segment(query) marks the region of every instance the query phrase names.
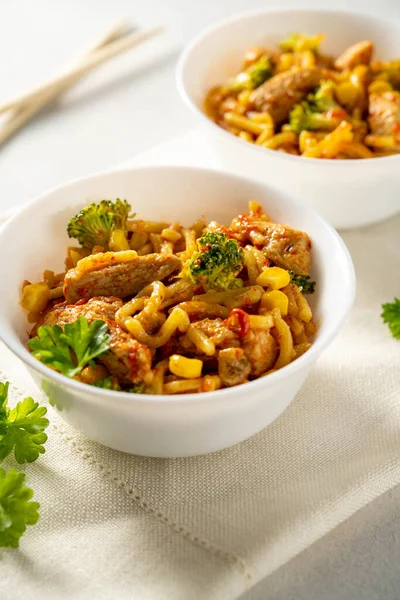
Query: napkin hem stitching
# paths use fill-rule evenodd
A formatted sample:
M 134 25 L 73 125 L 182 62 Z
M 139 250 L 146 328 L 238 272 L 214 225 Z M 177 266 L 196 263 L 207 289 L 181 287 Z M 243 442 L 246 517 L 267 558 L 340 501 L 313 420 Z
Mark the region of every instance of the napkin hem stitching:
M 136 487 L 130 485 L 116 475 L 113 475 L 112 470 L 107 468 L 84 449 L 68 432 L 53 424 L 53 428 L 63 439 L 67 443 L 72 446 L 77 453 L 89 464 L 97 467 L 103 475 L 115 483 L 126 491 L 132 499 L 134 503 L 147 513 L 157 519 L 183 537 L 183 538 L 213 555 L 231 564 L 236 564 L 244 576 L 245 581 L 247 585 L 253 580 L 252 576 L 246 564 L 242 558 L 234 553 L 221 549 L 210 542 L 196 535 L 188 528 L 171 519 L 159 509 L 150 505 L 149 503 L 145 501 Z
M 246 564 L 242 558 L 234 553 L 222 549 L 196 535 L 188 528 L 181 525 L 168 517 L 160 510 L 149 505 L 142 497 L 139 490 L 131 486 L 117 476 L 112 474 L 112 470 L 107 468 L 90 454 L 85 451 L 73 437 L 73 435 L 69 435 L 67 431 L 52 423 L 53 430 L 60 435 L 63 440 L 74 448 L 77 453 L 89 464 L 94 465 L 102 472 L 104 476 L 115 482 L 127 492 L 134 502 L 137 505 L 148 514 L 154 517 L 159 521 L 171 528 L 185 539 L 195 545 L 201 548 L 211 554 L 231 564 L 237 565 L 242 573 L 247 584 L 252 581 L 252 576 Z M 10 381 L 10 386 L 15 396 L 23 398 L 26 394 L 16 385 Z M 0 368 L 0 377 L 5 380 L 10 379 L 3 369 Z

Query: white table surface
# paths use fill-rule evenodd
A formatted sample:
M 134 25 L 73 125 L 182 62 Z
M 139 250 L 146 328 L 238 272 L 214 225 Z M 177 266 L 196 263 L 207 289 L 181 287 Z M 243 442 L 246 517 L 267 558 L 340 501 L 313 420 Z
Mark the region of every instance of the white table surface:
M 162 23 L 168 26 L 168 36 L 116 60 L 83 82 L 54 108 L 40 116 L 0 150 L 0 212 L 16 207 L 46 190 L 67 180 L 116 165 L 147 149 L 189 129 L 196 122 L 180 101 L 174 86 L 174 68 L 179 49 L 198 31 L 210 22 L 236 12 L 271 5 L 304 6 L 300 1 L 238 0 L 148 0 L 144 2 L 124 0 L 0 0 L 0 103 L 38 84 L 75 60 L 112 25 L 124 16 L 144 26 Z M 400 593 L 400 489 L 396 489 L 374 502 L 255 588 L 242 600 L 399 600 Z M 400 2 L 396 0 L 336 0 L 335 5 L 367 11 L 400 19 Z M 329 2 L 315 1 L 308 6 L 328 6 Z

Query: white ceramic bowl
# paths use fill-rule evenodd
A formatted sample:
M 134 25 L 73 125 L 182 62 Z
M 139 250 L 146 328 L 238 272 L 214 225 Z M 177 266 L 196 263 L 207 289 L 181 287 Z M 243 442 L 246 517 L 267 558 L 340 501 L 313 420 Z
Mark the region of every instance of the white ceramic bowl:
M 353 266 L 347 250 L 338 234 L 314 212 L 286 194 L 262 184 L 228 174 L 195 168 L 167 167 L 149 167 L 103 174 L 79 180 L 58 188 L 28 204 L 0 230 L 0 255 L 8 258 L 0 264 L 0 280 L 4 283 L 0 299 L 0 337 L 27 366 L 38 385 L 44 390 L 63 418 L 90 438 L 110 447 L 136 454 L 161 457 L 194 455 L 222 449 L 249 437 L 276 419 L 294 398 L 318 356 L 338 332 L 353 302 L 355 284 Z M 268 376 L 240 386 L 209 393 L 169 396 L 140 395 L 102 390 L 67 378 L 51 370 L 31 356 L 26 347 L 28 325 L 25 314 L 18 303 L 23 279 L 40 280 L 44 268 L 62 271 L 66 248 L 71 243 L 66 233 L 66 225 L 71 216 L 91 201 L 117 197 L 126 198 L 138 214 L 145 219 L 177 219 L 188 224 L 203 214 L 210 220 L 229 222 L 237 213 L 247 209 L 248 199 L 260 200 L 274 220 L 308 231 L 313 243 L 313 276 L 318 282 L 314 300 L 314 310 L 321 323 L 315 343 L 307 353 L 288 366 Z
M 310 9 L 267 9 L 236 16 L 213 26 L 197 36 L 182 54 L 177 71 L 177 85 L 182 98 L 208 128 L 209 142 L 215 146 L 224 168 L 274 184 L 299 197 L 314 208 L 336 228 L 348 228 L 366 225 L 386 218 L 400 211 L 400 197 L 398 190 L 400 183 L 400 156 L 355 160 L 312 160 L 258 147 L 236 137 L 214 124 L 203 112 L 204 98 L 208 90 L 238 72 L 245 51 L 250 47 L 260 45 L 273 46 L 292 32 L 325 33 L 324 51 L 336 55 L 352 43 L 366 39 L 372 40 L 376 48 L 376 55 L 384 59 L 400 57 L 400 21 L 391 21 L 347 11 Z

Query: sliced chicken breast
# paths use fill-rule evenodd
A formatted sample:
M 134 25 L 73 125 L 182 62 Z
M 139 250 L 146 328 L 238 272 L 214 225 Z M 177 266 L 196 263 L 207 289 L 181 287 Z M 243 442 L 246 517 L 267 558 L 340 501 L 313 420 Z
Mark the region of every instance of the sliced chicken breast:
M 269 113 L 278 127 L 287 120 L 290 112 L 294 105 L 300 102 L 306 94 L 316 88 L 320 83 L 322 79 L 329 78 L 329 73 L 323 69 L 316 67 L 300 70 L 294 69 L 275 75 L 251 93 L 250 101 L 257 110 Z
M 134 252 L 127 251 L 125 252 L 109 252 L 92 255 L 81 260 L 75 269 L 68 270 L 64 282 L 64 294 L 68 303 L 74 303 L 81 299 L 87 299 L 98 296 L 114 296 L 121 298 L 136 294 L 145 286 L 155 281 L 161 281 L 181 268 L 181 261 L 176 255 L 152 254 L 139 256 Z

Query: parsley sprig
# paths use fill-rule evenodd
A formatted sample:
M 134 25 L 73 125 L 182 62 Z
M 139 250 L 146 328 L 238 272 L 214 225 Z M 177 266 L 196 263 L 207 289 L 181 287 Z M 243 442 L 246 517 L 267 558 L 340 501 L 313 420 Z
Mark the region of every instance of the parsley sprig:
M 47 409 L 38 405 L 30 396 L 26 398 L 12 409 L 8 405 L 8 397 L 9 383 L 0 383 L 0 460 L 4 459 L 14 451 L 15 458 L 18 463 L 31 462 L 35 461 L 39 455 L 45 452 L 43 445 L 47 439 L 44 429 L 48 426 L 49 422 L 45 417 Z M 25 474 L 13 469 L 7 470 L 0 468 L 0 547 L 18 547 L 20 538 L 26 530 L 26 526 L 35 524 L 39 517 L 39 503 L 32 501 L 33 490 L 25 486 Z
M 400 301 L 398 298 L 394 298 L 394 301 L 391 303 L 386 303 L 382 305 L 383 311 L 381 315 L 383 322 L 388 324 L 390 331 L 394 338 L 400 339 Z
M 33 491 L 29 488 L 25 486 L 25 474 L 21 473 L 14 469 L 7 471 L 0 467 L 0 547 L 18 547 L 20 538 L 26 530 L 27 525 L 33 525 L 39 520 L 39 512 L 38 514 L 39 503 L 31 500 L 33 496 Z
M 48 419 L 44 416 L 47 412 L 46 407 L 41 407 L 30 397 L 25 398 L 22 402 L 18 402 L 14 409 L 8 408 L 8 394 L 9 382 L 0 384 L 0 460 L 4 459 L 13 451 L 17 462 L 21 464 L 35 461 L 39 455 L 45 452 L 43 444 L 47 441 L 47 436 L 44 432 L 45 428 L 49 425 Z
M 110 337 L 107 333 L 108 325 L 102 320 L 93 321 L 90 325 L 85 317 L 81 316 L 73 323 L 65 325 L 63 330 L 59 325 L 38 327 L 38 338 L 33 338 L 28 342 L 28 346 L 34 356 L 43 363 L 69 377 L 73 377 L 79 374 L 86 365 L 91 364 L 95 358 L 101 358 L 109 348 Z

